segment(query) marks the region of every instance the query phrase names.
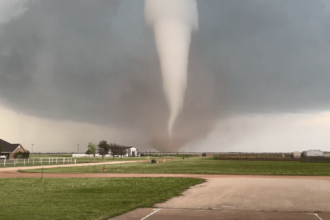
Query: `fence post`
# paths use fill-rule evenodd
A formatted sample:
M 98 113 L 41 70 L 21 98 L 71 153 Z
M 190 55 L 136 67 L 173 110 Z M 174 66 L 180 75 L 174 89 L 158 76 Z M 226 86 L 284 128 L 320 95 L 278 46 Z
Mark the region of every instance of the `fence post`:
M 57 157 L 56 159 L 56 165 L 57 163 Z
M 24 160 L 24 167 L 25 165 L 25 158 Z
M 41 166 L 42 164 L 42 157 L 41 159 Z
M 4 167 L 6 164 L 6 157 L 4 160 Z
M 33 166 L 34 164 L 34 157 L 33 159 Z
M 65 158 L 63 158 L 63 165 L 65 162 Z
M 49 165 L 50 163 L 50 157 L 49 159 Z
M 15 165 L 15 158 L 14 160 L 14 167 Z

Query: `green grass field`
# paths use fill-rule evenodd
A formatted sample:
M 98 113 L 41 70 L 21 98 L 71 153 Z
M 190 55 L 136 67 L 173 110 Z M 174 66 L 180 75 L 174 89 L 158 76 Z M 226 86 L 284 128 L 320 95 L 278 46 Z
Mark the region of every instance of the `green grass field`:
M 231 161 L 215 160 L 211 158 L 191 158 L 189 159 L 182 159 L 170 160 L 167 162 L 162 162 L 155 164 L 150 164 L 150 162 L 146 162 L 123 164 L 121 166 L 121 170 L 119 164 L 107 165 L 107 173 L 156 173 L 189 174 L 227 174 L 272 175 L 291 175 L 322 176 L 330 176 L 330 163 L 306 163 L 294 161 L 290 162 L 286 161 Z M 101 173 L 103 165 L 97 165 L 95 166 L 76 167 L 66 168 L 60 168 L 44 169 L 44 172 L 51 173 Z M 36 169 L 34 170 L 25 170 L 21 172 L 41 172 L 41 169 Z
M 122 157 L 124 158 L 116 157 L 104 157 L 102 160 L 102 157 L 95 157 L 95 159 L 92 157 L 78 157 L 80 158 L 75 158 L 77 159 L 77 163 L 92 162 L 102 162 L 115 161 L 119 161 L 124 160 L 122 161 L 139 160 L 143 160 L 147 158 L 148 157 Z M 50 158 L 63 158 L 63 157 L 67 158 L 71 158 L 72 156 L 72 154 L 32 154 L 34 155 L 30 155 L 30 159 L 36 158 L 34 159 L 45 158 L 43 159 Z M 73 159 L 74 161 L 74 156 Z M 152 158 L 154 158 L 153 156 Z
M 27 179 L 0 179 L 0 219 L 9 220 L 42 220 L 46 219 L 59 220 L 69 219 L 74 220 L 108 219 L 114 216 L 122 214 L 140 207 L 151 207 L 156 203 L 164 202 L 172 197 L 181 195 L 182 191 L 192 186 L 203 182 L 204 180 L 200 179 L 186 178 L 99 178 L 59 179 L 48 178 L 44 179 L 29 178 Z
M 146 157 L 122 157 L 124 158 L 116 157 L 114 158 L 110 157 L 106 157 L 103 159 L 100 157 L 96 157 L 95 160 L 92 158 L 85 157 L 83 158 L 77 158 L 77 163 L 81 163 L 96 162 L 103 162 L 120 161 L 124 161 L 141 160 L 145 160 L 148 158 Z

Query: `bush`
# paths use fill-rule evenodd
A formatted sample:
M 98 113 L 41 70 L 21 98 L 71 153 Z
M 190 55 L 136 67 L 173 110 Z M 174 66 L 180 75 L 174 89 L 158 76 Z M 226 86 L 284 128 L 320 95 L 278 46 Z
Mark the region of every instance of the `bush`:
M 29 158 L 30 152 L 28 151 L 23 153 L 21 152 L 15 153 L 14 156 L 15 160 L 17 158 Z
M 31 152 L 27 151 L 22 154 L 23 156 L 23 158 L 29 158 L 30 157 L 30 153 Z
M 156 164 L 158 162 L 154 159 L 152 159 L 151 162 L 151 164 Z

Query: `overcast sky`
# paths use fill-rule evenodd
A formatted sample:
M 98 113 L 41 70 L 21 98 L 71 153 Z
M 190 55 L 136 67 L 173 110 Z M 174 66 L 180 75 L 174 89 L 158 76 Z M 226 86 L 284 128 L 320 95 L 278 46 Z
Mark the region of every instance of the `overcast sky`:
M 163 92 L 161 72 L 152 29 L 144 23 L 144 0 L 39 0 L 35 1 L 21 0 L 0 0 L 0 125 L 0 138 L 13 142 L 21 143 L 29 149 L 33 142 L 39 151 L 76 151 L 78 143 L 86 148 L 86 144 L 91 141 L 96 143 L 102 139 L 127 145 L 133 145 L 142 149 L 176 150 L 180 148 L 189 151 L 282 151 L 305 150 L 311 148 L 330 150 L 330 122 L 329 118 L 330 106 L 330 9 L 325 0 L 198 0 L 199 31 L 193 33 L 189 60 L 187 92 L 182 112 L 174 128 L 172 141 L 168 141 L 167 126 L 169 111 Z M 8 6 L 9 1 L 18 3 Z

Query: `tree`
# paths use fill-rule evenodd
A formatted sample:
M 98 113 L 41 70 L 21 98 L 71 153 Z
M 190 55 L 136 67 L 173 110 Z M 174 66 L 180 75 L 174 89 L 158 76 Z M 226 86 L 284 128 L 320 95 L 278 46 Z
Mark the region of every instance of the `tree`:
M 121 146 L 120 149 L 120 154 L 122 158 L 123 156 L 123 155 L 127 154 L 127 149 L 123 146 Z
M 98 152 L 101 156 L 102 154 L 102 159 L 104 159 L 104 156 L 109 153 L 110 145 L 106 142 L 108 141 L 103 140 L 101 141 L 100 142 L 98 146 Z
M 121 157 L 127 153 L 127 149 L 123 146 L 116 144 L 110 144 L 110 153 L 113 157 L 114 160 L 114 156 L 117 155 L 119 156 L 120 154 Z
M 114 144 L 110 144 L 110 153 L 113 157 L 113 161 L 115 156 L 116 155 L 120 155 L 120 146 L 118 144 L 112 143 Z
M 92 143 L 89 143 L 88 146 L 88 151 L 87 149 L 86 154 L 91 155 L 93 155 L 94 159 L 95 162 L 95 155 L 97 150 L 96 146 Z

